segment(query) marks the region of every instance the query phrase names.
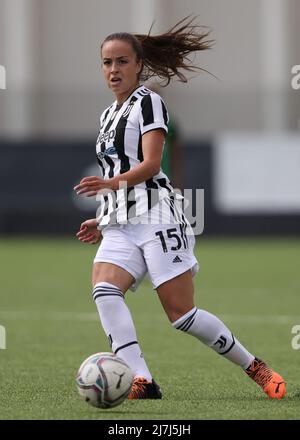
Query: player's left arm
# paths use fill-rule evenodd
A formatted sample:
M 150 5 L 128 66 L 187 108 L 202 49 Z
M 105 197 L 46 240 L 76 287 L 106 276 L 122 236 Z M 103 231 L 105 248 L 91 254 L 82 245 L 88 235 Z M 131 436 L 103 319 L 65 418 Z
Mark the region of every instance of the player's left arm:
M 166 134 L 163 129 L 155 129 L 145 133 L 142 137 L 142 148 L 144 161 L 139 164 L 129 171 L 123 174 L 117 176 L 113 178 L 114 189 L 118 189 L 120 181 L 126 181 L 128 187 L 134 186 L 151 178 L 160 172 L 160 168 L 161 162 L 164 142 Z
M 151 178 L 159 173 L 163 149 L 163 146 L 166 134 L 165 129 L 159 128 L 146 132 L 142 137 L 142 148 L 144 160 L 139 164 L 127 172 L 106 180 L 100 178 L 96 176 L 91 176 L 83 178 L 78 185 L 73 188 L 77 194 L 85 194 L 89 197 L 96 195 L 98 191 L 105 189 L 118 190 L 120 182 L 126 182 L 128 187 L 134 186 Z

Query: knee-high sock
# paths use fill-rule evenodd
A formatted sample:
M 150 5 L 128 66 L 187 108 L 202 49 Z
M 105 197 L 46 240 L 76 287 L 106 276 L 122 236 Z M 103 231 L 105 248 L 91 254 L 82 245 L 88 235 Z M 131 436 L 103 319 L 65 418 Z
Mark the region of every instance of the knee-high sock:
M 137 340 L 136 332 L 131 314 L 124 300 L 124 295 L 118 287 L 106 282 L 101 282 L 95 285 L 93 292 L 93 298 L 96 304 L 104 332 L 108 338 L 112 351 L 126 362 L 133 372 L 135 377 L 140 376 L 152 381 L 151 374 L 147 366 Z
M 208 312 L 198 309 L 195 307 L 171 324 L 176 328 L 194 336 L 217 352 L 218 353 L 244 369 L 248 368 L 251 363 L 254 359 L 254 356 L 247 351 L 234 336 L 220 319 Z

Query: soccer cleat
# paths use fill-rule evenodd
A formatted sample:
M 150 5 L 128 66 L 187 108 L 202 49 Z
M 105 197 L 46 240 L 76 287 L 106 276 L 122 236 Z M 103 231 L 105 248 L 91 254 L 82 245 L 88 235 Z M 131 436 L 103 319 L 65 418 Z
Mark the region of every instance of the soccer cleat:
M 161 399 L 162 395 L 161 391 L 159 387 L 153 379 L 152 380 L 151 382 L 142 377 L 136 377 L 134 380 L 130 394 L 128 395 L 128 399 L 132 400 L 137 399 Z
M 249 367 L 245 371 L 247 375 L 257 383 L 270 398 L 280 399 L 283 398 L 286 393 L 286 388 L 285 383 L 286 383 L 280 375 L 267 366 L 267 364 L 261 360 L 257 358 L 255 358 Z

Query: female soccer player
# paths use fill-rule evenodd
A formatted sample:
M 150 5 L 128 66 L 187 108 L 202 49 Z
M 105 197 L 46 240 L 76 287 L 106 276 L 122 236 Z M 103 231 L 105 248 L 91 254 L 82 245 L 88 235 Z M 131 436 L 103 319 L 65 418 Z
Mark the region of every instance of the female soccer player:
M 194 237 L 181 207 L 181 202 L 160 167 L 164 141 L 167 132 L 168 114 L 164 103 L 158 94 L 151 91 L 140 83 L 141 79 L 157 76 L 169 83 L 174 76 L 183 82 L 188 81 L 181 71 L 197 69 L 187 59 L 192 52 L 209 49 L 211 41 L 207 40 L 208 33 L 202 33 L 192 20 L 184 19 L 167 32 L 157 36 L 117 33 L 107 36 L 101 46 L 101 56 L 104 79 L 115 97 L 116 101 L 102 113 L 96 151 L 102 177 L 92 176 L 83 178 L 75 188 L 76 193 L 91 196 L 98 195 L 100 206 L 96 218 L 83 222 L 77 235 L 79 240 L 85 243 L 101 243 L 94 260 L 92 279 L 94 288 L 93 295 L 103 328 L 109 340 L 112 350 L 130 366 L 136 376 L 129 399 L 160 399 L 162 395 L 159 387 L 153 379 L 141 352 L 131 314 L 123 298 L 129 288 L 135 288 L 147 271 L 163 307 L 173 327 L 195 337 L 221 355 L 241 367 L 263 390 L 271 398 L 282 398 L 286 391 L 284 380 L 265 363 L 247 351 L 224 324 L 215 316 L 196 307 L 194 303 L 194 288 L 192 278 L 198 270 L 197 261 L 193 253 Z

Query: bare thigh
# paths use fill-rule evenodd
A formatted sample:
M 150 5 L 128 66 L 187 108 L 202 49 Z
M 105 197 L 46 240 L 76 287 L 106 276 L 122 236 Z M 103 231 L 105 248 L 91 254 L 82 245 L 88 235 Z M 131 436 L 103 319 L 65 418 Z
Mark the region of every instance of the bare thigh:
M 195 306 L 194 301 L 194 289 L 191 271 L 190 269 L 182 274 L 162 284 L 157 288 L 157 292 L 162 305 L 170 321 L 173 322 L 180 318 L 182 316 L 189 311 Z
M 94 287 L 97 283 L 103 282 L 107 282 L 117 287 L 125 294 L 126 292 L 135 280 L 133 276 L 128 272 L 124 269 L 112 263 L 101 262 L 99 263 L 94 263 L 93 267 L 92 278 L 92 282 Z

